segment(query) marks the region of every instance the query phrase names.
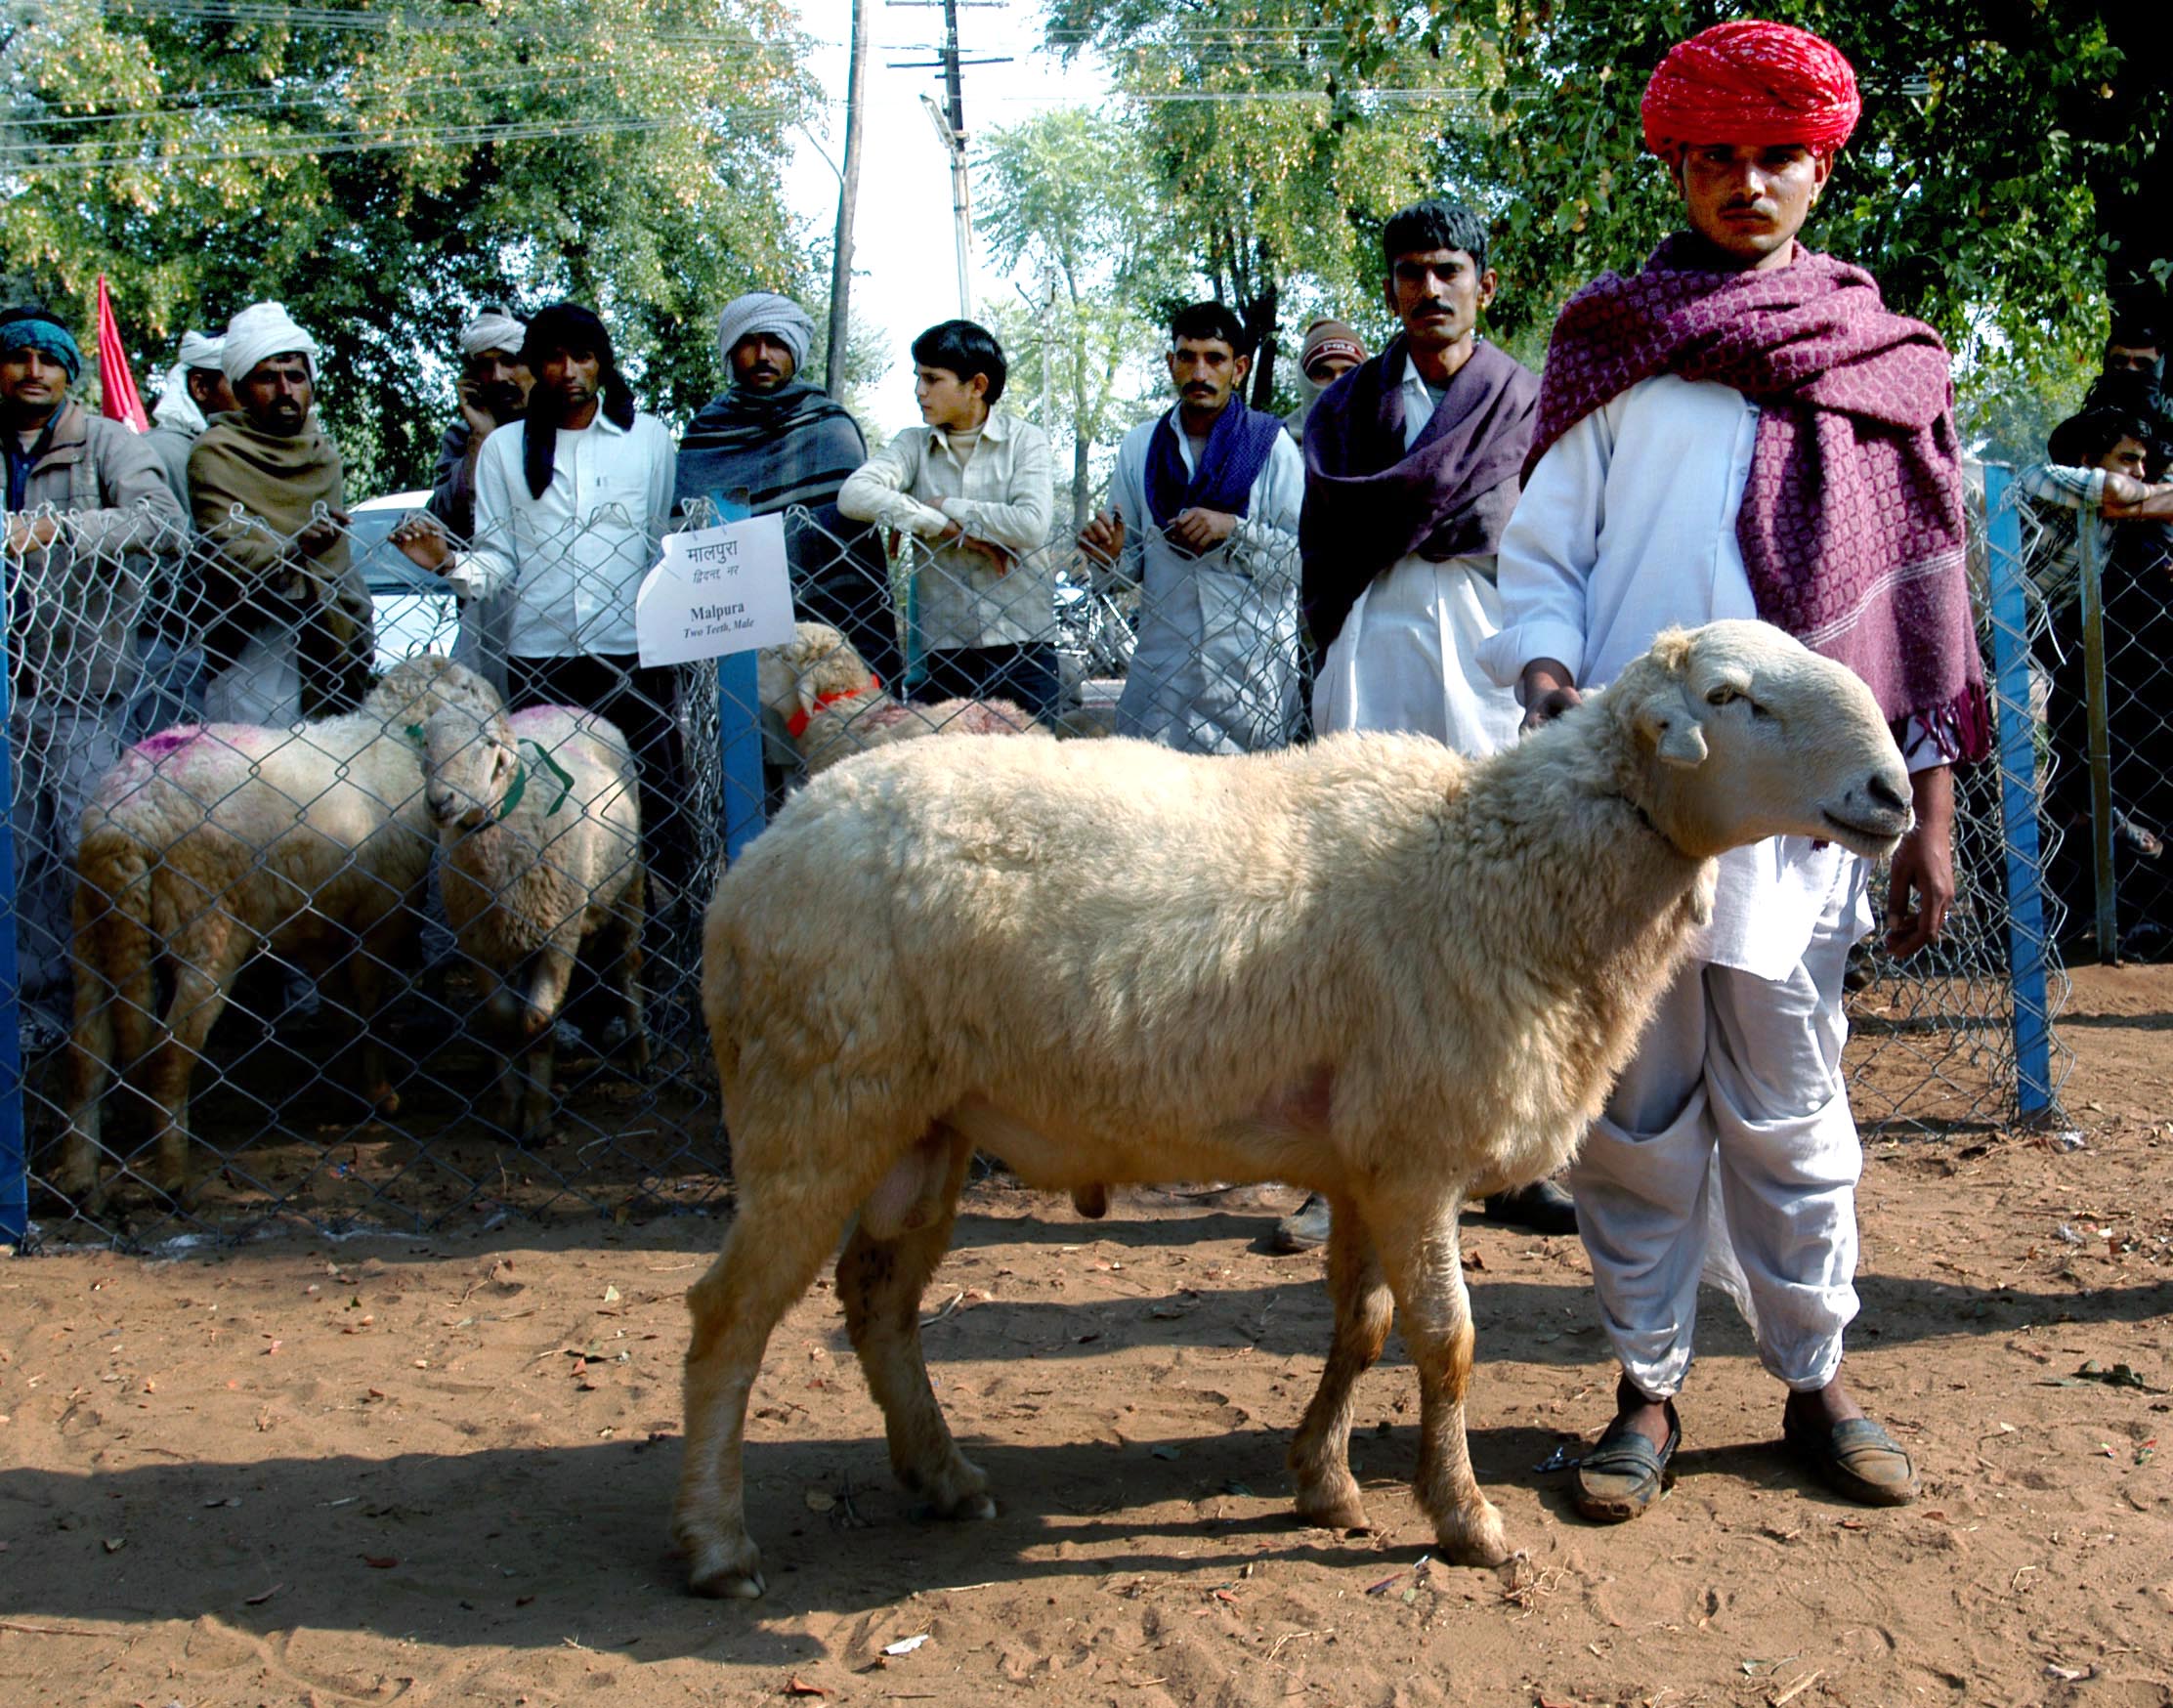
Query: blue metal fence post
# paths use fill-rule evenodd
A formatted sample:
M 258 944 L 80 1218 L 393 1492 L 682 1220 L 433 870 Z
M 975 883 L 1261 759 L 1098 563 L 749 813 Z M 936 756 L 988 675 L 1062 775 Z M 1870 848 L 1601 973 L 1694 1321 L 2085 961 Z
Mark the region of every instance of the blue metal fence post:
M 0 1236 L 20 1247 L 28 1235 L 26 1140 L 20 1038 L 21 999 L 18 931 L 16 854 L 13 838 L 13 751 L 6 733 L 12 720 L 5 623 L 0 621 Z
M 744 847 L 763 829 L 766 821 L 757 659 L 750 651 L 724 656 L 717 661 L 720 763 L 727 865 L 737 860 Z M 746 520 L 751 512 L 745 491 L 710 494 L 720 521 Z
M 1985 474 L 1989 587 L 2008 907 L 2008 931 L 2019 1112 L 2028 1118 L 2055 1107 L 2051 1081 L 2048 948 L 2045 932 L 2036 775 L 2036 728 L 2031 709 L 2028 612 L 2017 497 L 2009 468 L 1987 464 Z

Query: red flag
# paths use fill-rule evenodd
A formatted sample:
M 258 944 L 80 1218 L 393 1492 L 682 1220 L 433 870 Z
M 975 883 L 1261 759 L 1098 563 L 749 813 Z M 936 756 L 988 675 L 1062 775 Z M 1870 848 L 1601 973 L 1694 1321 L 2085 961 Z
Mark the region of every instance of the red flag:
M 137 388 L 113 312 L 105 276 L 100 275 L 97 283 L 97 341 L 103 415 L 126 423 L 137 433 L 149 432 L 149 422 Z

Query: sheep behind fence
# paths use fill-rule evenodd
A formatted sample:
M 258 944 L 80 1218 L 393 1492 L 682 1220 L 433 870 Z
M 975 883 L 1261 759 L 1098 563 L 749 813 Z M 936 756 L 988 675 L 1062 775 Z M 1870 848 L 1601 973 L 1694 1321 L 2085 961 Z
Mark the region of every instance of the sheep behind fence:
M 149 1242 L 192 1228 L 234 1233 L 261 1224 L 407 1226 L 598 1210 L 617 1217 L 717 1205 L 729 1191 L 729 1152 L 699 1005 L 701 914 L 720 868 L 816 764 L 902 739 L 1002 726 L 1077 742 L 1143 726 L 1203 750 L 1306 740 L 1296 626 L 1268 608 L 1295 585 L 1295 564 L 1268 576 L 1257 597 L 1230 597 L 1183 614 L 1198 639 L 1190 659 L 1134 659 L 1134 637 L 1162 625 L 1144 588 L 1054 545 L 1033 575 L 1000 577 L 1032 604 L 1002 615 L 1033 638 L 976 676 L 928 646 L 917 617 L 926 574 L 910 539 L 892 556 L 794 509 L 785 523 L 798 616 L 824 625 L 798 652 L 661 669 L 539 670 L 464 613 L 445 581 L 404 556 L 392 536 L 405 504 L 359 505 L 345 537 L 370 596 L 369 662 L 380 675 L 416 654 L 458 659 L 522 707 L 572 705 L 610 721 L 636 761 L 642 912 L 626 957 L 590 938 L 541 1041 L 556 1062 L 546 1104 L 521 1057 L 535 1041 L 490 1024 L 511 947 L 459 941 L 422 786 L 422 716 L 330 706 L 333 724 L 268 723 L 241 745 L 209 730 L 198 742 L 247 747 L 242 781 L 199 790 L 199 834 L 225 836 L 228 877 L 202 883 L 155 848 L 140 853 L 149 911 L 133 924 L 165 952 L 145 970 L 120 967 L 102 942 L 129 918 L 108 903 L 135 882 L 101 867 L 81 946 L 114 1037 L 72 1071 L 74 890 L 87 806 L 103 777 L 150 763 L 175 727 L 200 726 L 217 664 L 193 542 L 177 534 L 128 541 L 128 622 L 96 622 L 102 546 L 57 518 L 63 549 L 8 561 L 11 888 L 0 894 L 0 980 L 10 927 L 17 939 L 10 1036 L 21 1069 L 0 1068 L 0 1227 L 44 1238 Z M 2018 813 L 2055 856 L 2066 827 L 2036 809 L 2057 772 L 2054 683 L 2038 662 L 2055 615 L 2025 573 L 2039 519 L 1997 494 L 1977 534 L 1987 673 L 2024 757 L 1963 780 L 1957 838 L 1960 894 L 1946 946 L 1903 966 L 1867 953 L 1854 1002 L 1852 1097 L 1868 1132 L 1997 1124 L 2056 1091 L 2062 1064 L 2045 1029 L 2059 994 L 2016 933 Z M 307 650 L 313 614 L 299 604 L 249 652 L 267 678 Z M 548 805 L 575 765 L 532 757 L 526 786 Z M 284 828 L 241 815 L 279 777 Z M 509 1115 L 488 1090 L 511 1067 L 529 1090 Z M 372 782 L 363 753 L 401 756 L 402 783 Z M 383 1060 L 359 1078 L 339 1059 L 358 1038 Z M 371 824 L 320 827 L 365 797 Z M 10 1109 L 28 1167 L 10 1168 Z M 2039 1035 L 2018 1057 L 2018 1011 Z M 2001 618 L 2000 587 L 2024 596 Z

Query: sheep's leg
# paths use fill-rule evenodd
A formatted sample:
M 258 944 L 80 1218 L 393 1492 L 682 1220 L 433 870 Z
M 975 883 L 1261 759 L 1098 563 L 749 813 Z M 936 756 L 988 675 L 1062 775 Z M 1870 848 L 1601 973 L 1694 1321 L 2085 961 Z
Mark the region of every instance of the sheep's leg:
M 1444 1197 L 1420 1197 L 1392 1192 L 1369 1194 L 1364 1206 L 1419 1377 L 1421 1391 L 1421 1451 L 1414 1496 L 1432 1523 L 1443 1555 L 1459 1564 L 1496 1565 L 1510 1556 L 1499 1515 L 1478 1489 L 1470 1465 L 1465 1420 L 1465 1401 L 1471 1374 L 1474 1338 L 1468 1293 L 1461 1270 L 1457 1216 L 1463 1195 L 1460 1189 Z
M 152 1050 L 143 1081 L 158 1125 L 154 1142 L 156 1154 L 150 1177 L 156 1188 L 187 1200 L 190 1090 L 204 1044 L 227 1004 L 239 965 L 231 958 L 203 950 L 200 957 L 176 958 L 174 990 L 164 1034 Z
M 80 960 L 76 963 L 74 1010 L 67 1060 L 67 1125 L 61 1141 L 59 1161 L 48 1181 L 55 1191 L 72 1200 L 94 1192 L 99 1182 L 103 1102 L 109 1083 L 115 1048 L 112 1009 L 114 1000 L 103 972 Z
M 1348 1446 L 1357 1379 L 1380 1357 L 1391 1325 L 1394 1303 L 1369 1231 L 1352 1200 L 1333 1198 L 1326 1279 L 1335 1310 L 1334 1338 L 1320 1384 L 1293 1441 L 1288 1462 L 1297 1481 L 1296 1510 L 1307 1522 L 1333 1528 L 1362 1528 L 1367 1522 L 1357 1482 L 1348 1468 Z
M 893 1472 L 908 1489 L 926 1497 L 940 1516 L 977 1519 L 995 1516 L 986 1474 L 960 1455 L 933 1394 L 925 1367 L 918 1316 L 923 1289 L 949 1248 L 958 1197 L 970 1162 L 972 1144 L 960 1134 L 949 1137 L 939 1192 L 933 1199 L 935 1213 L 925 1224 L 886 1239 L 875 1236 L 864 1215 L 839 1258 L 836 1268 L 837 1290 L 851 1338 L 873 1395 L 883 1412 Z
M 405 933 L 395 931 L 365 936 L 349 960 L 348 976 L 354 1004 L 361 1086 L 363 1097 L 378 1116 L 389 1119 L 398 1113 L 400 1099 L 386 1069 L 379 1020 L 389 985 L 396 985 L 405 976 L 398 971 Z
M 765 1345 L 778 1320 L 812 1281 L 834 1234 L 836 1224 L 796 1203 L 787 1214 L 767 1213 L 757 1201 L 744 1199 L 717 1260 L 687 1296 L 694 1323 L 685 1367 L 685 1450 L 673 1519 L 673 1537 L 690 1558 L 690 1587 L 698 1594 L 720 1598 L 754 1598 L 764 1593 L 759 1552 L 745 1528 L 743 1453 L 746 1405 Z
M 639 988 L 639 976 L 642 961 L 640 946 L 642 912 L 638 871 L 628 895 L 622 896 L 589 945 L 589 953 L 601 985 L 616 998 L 624 1036 L 619 1051 L 638 1073 L 648 1068 L 652 1056 Z
M 533 958 L 522 1019 L 523 1037 L 518 1081 L 522 1101 L 517 1132 L 523 1147 L 547 1143 L 552 1126 L 552 1089 L 555 1067 L 555 1027 L 562 1012 L 576 964 L 578 942 L 577 929 L 550 942 Z
M 520 1059 L 525 1049 L 524 1003 L 511 982 L 500 976 L 484 1002 L 489 1033 L 499 1057 L 492 1084 L 493 1122 L 507 1137 L 524 1142 L 519 1127 L 521 1074 Z

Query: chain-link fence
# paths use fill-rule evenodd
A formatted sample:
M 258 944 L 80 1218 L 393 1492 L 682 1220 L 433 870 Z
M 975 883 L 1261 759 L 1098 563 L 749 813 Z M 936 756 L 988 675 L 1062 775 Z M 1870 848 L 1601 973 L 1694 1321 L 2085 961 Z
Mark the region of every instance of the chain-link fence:
M 272 1225 L 416 1227 L 577 1210 L 622 1217 L 713 1204 L 729 1190 L 729 1154 L 700 1010 L 701 913 L 720 866 L 802 778 L 865 747 L 958 728 L 1077 741 L 1131 733 L 1208 753 L 1266 749 L 1307 737 L 1294 541 L 1260 529 L 1176 573 L 1136 548 L 1103 557 L 1057 542 L 1029 553 L 897 536 L 824 509 L 788 511 L 784 529 L 801 633 L 761 658 L 649 670 L 633 657 L 631 603 L 656 538 L 628 521 L 461 548 L 394 503 L 280 536 L 234 517 L 246 552 L 214 535 L 148 526 L 125 538 L 51 514 L 53 540 L 8 557 L 13 904 L 0 918 L 17 934 L 16 1045 L 30 1214 L 42 1238 L 146 1241 Z M 2017 1017 L 2050 1019 L 2046 961 L 2013 901 L 2035 866 L 2016 859 L 2015 809 L 2056 849 L 2058 813 L 2037 814 L 2041 773 L 2057 778 L 2054 668 L 2039 660 L 2056 613 L 1999 530 L 2024 512 L 2002 495 L 1977 531 L 1988 678 L 2027 755 L 2026 776 L 1982 766 L 1958 789 L 1957 901 L 1945 946 L 1902 967 L 1868 952 L 1854 1001 L 1853 1093 L 1865 1126 L 1994 1124 L 2056 1089 L 2057 1074 Z

